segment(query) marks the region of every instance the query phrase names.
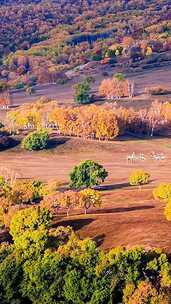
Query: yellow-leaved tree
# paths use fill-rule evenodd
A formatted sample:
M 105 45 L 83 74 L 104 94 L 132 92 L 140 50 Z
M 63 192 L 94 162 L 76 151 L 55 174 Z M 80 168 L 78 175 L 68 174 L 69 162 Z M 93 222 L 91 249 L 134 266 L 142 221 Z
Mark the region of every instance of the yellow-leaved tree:
M 79 194 L 79 205 L 82 209 L 83 207 L 86 215 L 88 209 L 92 207 L 100 207 L 102 203 L 102 200 L 100 192 L 93 189 L 87 188 L 88 189 L 81 190 Z

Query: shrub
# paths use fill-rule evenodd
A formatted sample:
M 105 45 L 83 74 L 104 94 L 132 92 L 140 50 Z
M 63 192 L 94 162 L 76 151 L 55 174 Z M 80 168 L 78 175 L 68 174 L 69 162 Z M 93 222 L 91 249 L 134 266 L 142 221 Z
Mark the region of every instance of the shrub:
M 130 185 L 135 186 L 140 186 L 146 184 L 150 183 L 149 182 L 150 176 L 151 175 L 143 170 L 136 170 L 134 171 L 133 171 L 129 178 L 129 181 Z
M 91 160 L 81 162 L 78 166 L 75 166 L 73 170 L 70 174 L 70 186 L 77 189 L 83 187 L 91 187 L 97 185 L 99 185 L 102 181 L 103 183 L 105 179 L 108 175 L 108 173 L 103 167 L 103 166 Z
M 49 136 L 47 131 L 45 130 L 38 130 L 40 131 L 36 131 L 32 132 L 25 137 L 22 142 L 22 147 L 25 149 L 30 151 L 35 150 L 41 150 L 46 148 L 48 144 L 48 140 Z
M 171 184 L 168 184 L 162 183 L 153 190 L 153 195 L 156 200 L 158 199 L 161 200 L 168 201 L 169 199 L 170 197 L 171 199 Z

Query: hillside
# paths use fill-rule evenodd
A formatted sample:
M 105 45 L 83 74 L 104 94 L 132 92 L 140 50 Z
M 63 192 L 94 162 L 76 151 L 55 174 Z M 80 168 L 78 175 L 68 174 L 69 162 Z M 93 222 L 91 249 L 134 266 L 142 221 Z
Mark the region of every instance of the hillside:
M 11 0 L 9 1 L 1 1 L 0 14 L 0 52 L 1 60 L 0 73 L 1 81 L 7 82 L 10 86 L 18 88 L 37 83 L 50 82 L 55 82 L 62 78 L 65 82 L 69 76 L 64 73 L 69 70 L 74 71 L 87 64 L 107 66 L 118 66 L 122 69 L 135 69 L 138 67 L 159 65 L 163 62 L 171 62 L 171 8 L 169 0 L 161 1 L 125 1 L 121 0 L 117 1 L 108 0 L 102 1 L 74 1 L 30 1 Z

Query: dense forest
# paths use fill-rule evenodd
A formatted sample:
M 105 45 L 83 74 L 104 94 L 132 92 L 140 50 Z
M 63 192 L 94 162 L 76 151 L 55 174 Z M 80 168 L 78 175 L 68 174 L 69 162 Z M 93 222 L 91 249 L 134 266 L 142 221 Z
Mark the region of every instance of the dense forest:
M 1 80 L 9 82 L 11 86 L 20 85 L 33 81 L 44 82 L 55 82 L 59 72 L 75 68 L 90 62 L 96 62 L 100 64 L 117 64 L 128 67 L 136 67 L 140 62 L 151 63 L 171 60 L 170 50 L 171 48 L 171 24 L 170 20 L 171 14 L 170 0 L 160 1 L 138 1 L 134 0 L 130 1 L 114 1 L 110 0 L 100 1 L 93 0 L 77 1 L 29 1 L 11 0 L 9 1 L 0 1 L 1 5 L 0 10 L 0 55 L 1 61 L 0 72 Z

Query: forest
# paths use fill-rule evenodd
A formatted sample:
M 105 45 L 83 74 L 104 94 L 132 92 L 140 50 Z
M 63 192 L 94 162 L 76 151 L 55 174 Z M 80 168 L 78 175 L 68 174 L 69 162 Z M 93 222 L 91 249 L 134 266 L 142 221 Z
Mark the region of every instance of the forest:
M 171 304 L 171 182 L 170 178 L 171 156 L 171 0 L 4 0 L 0 0 L 0 304 Z
M 68 70 L 90 62 L 96 62 L 100 64 L 119 65 L 126 68 L 130 66 L 134 68 L 138 65 L 156 63 L 163 61 L 169 61 L 171 56 L 169 52 L 171 48 L 170 29 L 171 29 L 170 18 L 170 1 L 118 1 L 114 2 L 110 0 L 100 1 L 86 1 L 75 4 L 75 1 L 59 1 L 39 2 L 37 1 L 14 1 L 2 2 L 0 9 L 0 47 L 1 65 L 0 70 L 1 80 L 6 82 L 13 87 L 21 87 L 32 81 L 33 77 L 36 82 L 56 82 L 59 76 L 59 72 Z M 44 73 L 47 76 L 43 80 Z

